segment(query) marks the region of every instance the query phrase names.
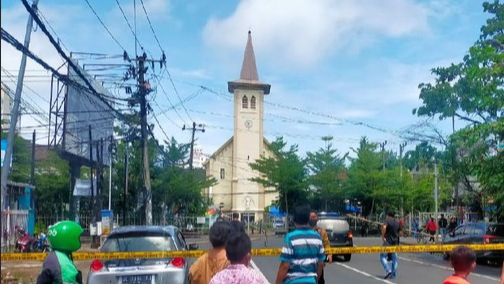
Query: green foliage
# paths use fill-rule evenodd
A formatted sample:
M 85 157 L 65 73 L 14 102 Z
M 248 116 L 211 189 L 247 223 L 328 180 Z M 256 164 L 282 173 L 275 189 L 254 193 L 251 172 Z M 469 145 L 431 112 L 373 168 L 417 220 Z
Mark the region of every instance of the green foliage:
M 68 204 L 70 175 L 68 162 L 60 158 L 54 150 L 48 150 L 46 159 L 36 162 L 35 166 L 36 172 L 35 176 L 36 186 L 37 210 L 38 214 L 46 215 L 51 215 L 58 214 L 61 209 L 61 202 Z M 56 199 L 60 202 L 55 202 Z
M 341 157 L 337 152 L 337 150 L 333 148 L 332 137 L 323 137 L 322 139 L 325 143 L 325 147 L 321 148 L 316 152 L 307 152 L 307 167 L 311 175 L 308 181 L 314 188 L 317 193 L 315 196 L 312 207 L 319 209 L 327 210 L 326 206 L 329 202 L 337 204 L 340 204 L 344 197 L 342 182 L 343 175 L 346 170 L 344 162 L 348 153 Z
M 469 175 L 477 178 L 482 187 L 476 193 L 477 198 L 483 195 L 491 196 L 497 200 L 499 208 L 498 216 L 504 219 L 504 180 L 503 176 L 504 160 L 502 153 L 490 155 L 490 149 L 496 149 L 498 141 L 504 141 L 504 91 L 503 87 L 504 81 L 504 5 L 498 1 L 490 3 L 486 1 L 483 5 L 484 11 L 492 15 L 481 29 L 481 36 L 464 57 L 462 62 L 446 67 L 433 68 L 432 72 L 436 77 L 436 84 L 420 84 L 420 96 L 424 105 L 412 111 L 420 116 L 437 117 L 441 119 L 456 117 L 466 122 L 467 126 L 456 132 L 451 138 L 450 142 L 455 150 L 451 151 L 454 181 L 467 181 Z M 482 204 L 478 202 L 480 209 Z
M 36 225 L 35 223 L 34 234 L 35 236 L 39 235 L 39 234 L 47 231 L 47 227 L 45 223 L 41 221 L 37 221 Z
M 261 177 L 257 177 L 250 179 L 253 181 L 263 185 L 267 189 L 272 189 L 279 192 L 279 199 L 277 204 L 282 210 L 288 214 L 290 208 L 292 208 L 296 203 L 306 201 L 308 196 L 307 185 L 307 177 L 306 162 L 297 155 L 298 148 L 295 144 L 287 148 L 287 143 L 280 137 L 270 144 L 269 149 L 275 154 L 271 157 L 264 156 L 249 165 L 252 169 L 260 173 Z
M 14 139 L 12 166 L 11 171 L 9 175 L 9 180 L 16 182 L 29 183 L 30 181 L 30 174 L 31 152 L 31 141 L 26 140 L 19 135 L 15 134 Z M 1 132 L 1 138 L 6 140 L 8 136 L 7 132 Z

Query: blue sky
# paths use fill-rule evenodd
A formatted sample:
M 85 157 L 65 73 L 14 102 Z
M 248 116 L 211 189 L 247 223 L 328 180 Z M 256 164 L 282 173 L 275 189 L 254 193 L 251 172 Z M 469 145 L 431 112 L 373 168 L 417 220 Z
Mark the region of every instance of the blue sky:
M 206 91 L 184 104 L 187 111 L 179 107 L 176 112 L 166 110 L 171 106 L 166 96 L 175 104 L 180 101 L 166 75 L 160 82 L 167 95 L 160 89 L 150 97 L 156 101 L 151 104 L 165 132 L 183 143 L 190 140 L 189 132 L 180 131 L 181 126 L 195 121 L 207 125 L 205 134 L 198 133 L 198 143 L 202 145 L 204 153 L 211 154 L 232 136 L 233 119 L 233 104 L 227 99 L 227 81 L 238 79 L 248 30 L 251 29 L 260 80 L 272 84 L 271 94 L 266 97 L 265 116 L 265 136 L 272 141 L 276 135 L 284 135 L 287 142 L 299 144 L 300 152 L 315 151 L 324 144 L 318 138 L 329 134 L 335 137 L 334 145 L 343 153 L 356 146 L 360 137 L 365 135 L 375 142 L 388 141 L 387 148 L 398 152 L 400 138 L 389 133 L 416 123 L 421 120 L 412 115 L 412 109 L 420 105 L 418 83 L 433 81 L 430 68 L 461 61 L 468 49 L 478 38 L 480 29 L 487 17 L 482 10 L 483 1 L 469 0 L 452 1 L 448 0 L 292 0 L 288 1 L 270 0 L 214 1 L 144 0 L 145 6 L 167 58 L 167 65 L 182 100 L 199 90 L 198 84 L 218 91 L 220 96 Z M 68 50 L 119 54 L 123 51 L 110 37 L 84 1 L 41 0 L 39 8 Z M 134 55 L 134 39 L 115 1 L 88 0 L 110 30 L 130 55 Z M 1 1 L 1 26 L 22 42 L 28 13 L 19 1 Z M 156 59 L 162 55 L 137 0 L 137 32 L 140 42 Z M 33 34 L 30 49 L 53 66 L 58 66 L 63 62 L 41 32 L 37 31 Z M 37 97 L 29 90 L 25 90 L 25 96 L 47 113 L 49 96 L 49 83 L 27 79 L 27 85 L 44 98 Z M 21 54 L 2 41 L 1 50 L 1 66 L 15 75 L 18 68 Z M 133 0 L 119 0 L 129 20 L 133 23 Z M 385 129 L 385 133 L 349 122 L 362 122 Z M 22 121 L 23 126 L 40 124 L 27 114 Z M 34 74 L 42 68 L 30 61 L 27 68 Z M 450 130 L 451 122 L 442 122 L 437 125 L 446 133 Z M 296 108 L 332 117 L 315 116 L 291 109 Z M 160 139 L 165 139 L 160 127 L 156 125 L 154 134 Z M 2 80 L 11 87 L 15 86 L 2 70 Z M 41 139 L 47 134 L 47 129 L 39 128 Z M 311 124 L 306 122 L 326 122 L 330 125 Z M 158 85 L 156 80 L 150 80 L 154 86 Z M 23 130 L 26 135 L 32 130 Z M 47 142 L 43 138 L 38 143 Z M 155 124 L 152 115 L 150 121 Z

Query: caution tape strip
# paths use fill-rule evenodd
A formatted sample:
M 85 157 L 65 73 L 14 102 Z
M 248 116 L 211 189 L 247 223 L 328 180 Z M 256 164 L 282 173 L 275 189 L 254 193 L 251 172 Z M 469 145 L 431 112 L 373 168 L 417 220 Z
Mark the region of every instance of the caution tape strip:
M 103 260 L 130 259 L 171 258 L 177 257 L 192 258 L 196 258 L 207 252 L 203 250 L 195 250 L 193 251 L 178 251 L 156 252 L 79 252 L 73 253 L 73 260 L 91 260 L 98 259 Z M 367 254 L 388 253 L 433 252 L 447 252 L 451 251 L 456 247 L 461 245 L 415 245 L 413 246 L 405 245 L 399 246 L 376 246 L 354 247 L 345 247 L 331 248 L 326 250 L 326 254 Z M 1 253 L 1 261 L 43 261 L 46 257 L 48 253 Z M 504 250 L 504 244 L 469 244 L 465 245 L 476 251 L 485 251 Z M 253 256 L 279 256 L 282 250 L 281 248 L 264 248 L 262 249 L 252 249 Z

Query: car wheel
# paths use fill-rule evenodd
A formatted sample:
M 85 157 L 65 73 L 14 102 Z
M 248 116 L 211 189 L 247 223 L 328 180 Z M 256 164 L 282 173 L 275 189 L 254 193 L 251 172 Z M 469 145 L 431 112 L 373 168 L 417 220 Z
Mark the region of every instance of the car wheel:
M 345 254 L 344 256 L 343 254 L 344 260 L 345 262 L 349 262 L 351 259 L 351 254 Z
M 444 252 L 442 255 L 443 260 L 449 260 L 450 258 L 450 254 L 448 252 Z

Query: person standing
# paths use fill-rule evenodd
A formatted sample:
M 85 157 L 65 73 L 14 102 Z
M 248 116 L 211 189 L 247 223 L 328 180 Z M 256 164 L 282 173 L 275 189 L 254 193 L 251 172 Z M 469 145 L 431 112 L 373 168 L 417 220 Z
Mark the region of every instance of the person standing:
M 426 228 L 429 233 L 431 236 L 429 240 L 429 242 L 435 243 L 435 235 L 437 230 L 437 226 L 433 217 L 431 217 L 429 222 L 427 223 Z
M 418 222 L 416 218 L 414 218 L 413 221 L 412 226 L 413 236 L 416 240 L 417 237 L 419 226 Z
M 223 221 L 219 221 L 214 223 L 210 229 L 209 235 L 209 239 L 212 246 L 211 250 L 200 257 L 196 261 L 190 268 L 189 273 L 189 284 L 208 284 L 214 275 L 226 268 L 229 264 L 226 253 L 225 246 L 229 235 L 233 229 L 229 222 Z
M 42 267 L 42 271 L 37 279 L 37 284 L 69 283 L 82 284 L 82 273 L 78 270 L 73 262 L 72 253 L 80 249 L 81 245 L 80 237 L 83 232 L 82 226 L 72 221 L 63 221 L 57 223 L 49 228 L 48 233 L 48 238 L 53 249 L 44 261 Z
M 251 250 L 252 246 L 250 238 L 244 232 L 238 231 L 234 231 L 229 236 L 225 247 L 227 258 L 230 262 L 230 266 L 219 272 L 211 279 L 210 284 L 266 284 L 257 271 L 249 267 L 251 259 Z
M 310 207 L 307 205 L 296 206 L 294 216 L 295 230 L 287 234 L 284 239 L 284 245 L 280 257 L 281 262 L 277 273 L 276 284 L 302 283 L 309 284 L 316 284 L 322 273 L 326 256 L 324 250 L 323 243 L 320 235 L 309 226 L 310 212 Z
M 444 242 L 446 237 L 447 231 L 448 222 L 444 215 L 445 214 L 441 214 L 441 218 L 438 221 L 439 229 L 442 237 L 442 241 Z
M 399 238 L 402 233 L 402 229 L 398 221 L 394 217 L 394 212 L 388 212 L 386 218 L 382 227 L 382 234 L 383 246 L 395 246 L 399 245 Z M 384 279 L 392 279 L 396 277 L 397 267 L 398 267 L 397 254 L 395 253 L 391 253 L 392 268 L 388 265 L 388 253 L 380 253 L 380 260 L 382 265 L 385 270 L 386 275 L 385 275 Z
M 312 210 L 310 213 L 310 217 L 309 224 L 312 229 L 320 235 L 323 243 L 324 249 L 325 250 L 329 249 L 330 247 L 330 243 L 327 232 L 326 230 L 317 226 L 318 220 L 318 215 L 317 211 Z M 320 277 L 319 276 L 318 284 L 325 284 L 324 274 L 323 270 L 322 273 Z M 330 263 L 332 263 L 333 259 L 332 254 L 328 254 L 326 258 L 326 260 Z
M 448 233 L 452 233 L 457 227 L 457 222 L 455 217 L 451 217 L 450 220 L 450 222 L 447 229 Z

